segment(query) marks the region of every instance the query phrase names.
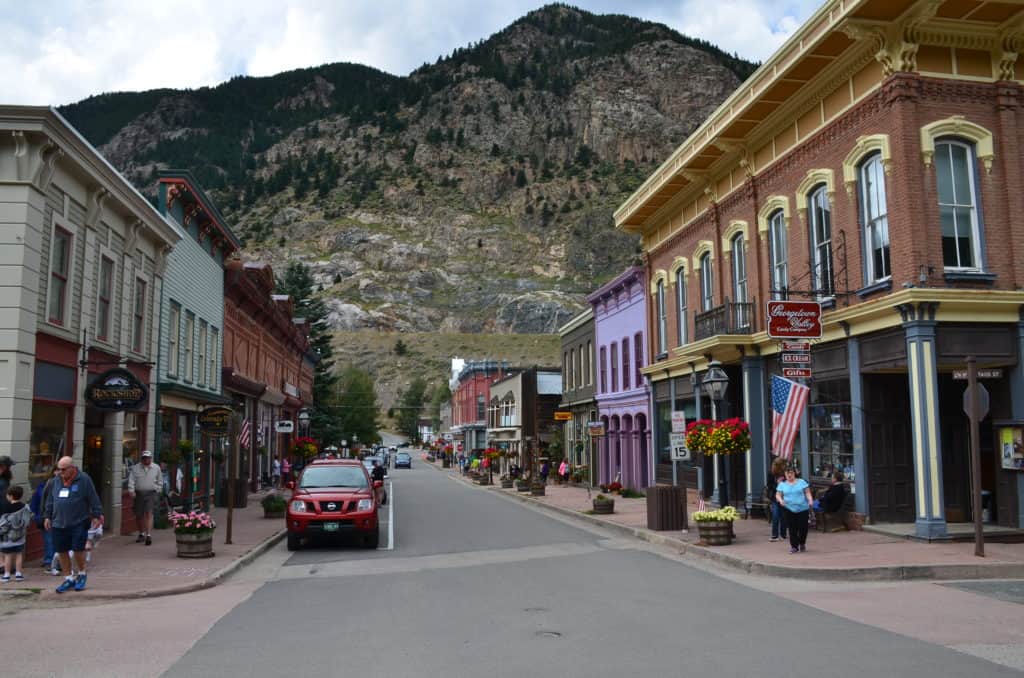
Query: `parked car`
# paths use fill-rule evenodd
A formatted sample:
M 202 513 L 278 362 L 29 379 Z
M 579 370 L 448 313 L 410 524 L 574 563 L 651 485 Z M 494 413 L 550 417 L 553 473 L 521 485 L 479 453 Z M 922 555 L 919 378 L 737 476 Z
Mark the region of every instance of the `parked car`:
M 396 456 L 394 463 L 395 470 L 401 467 L 411 469 L 412 463 L 412 456 L 407 452 L 399 452 Z
M 293 551 L 299 548 L 304 538 L 325 538 L 351 535 L 360 536 L 366 548 L 377 548 L 379 543 L 379 527 L 375 489 L 383 485 L 380 481 L 372 481 L 368 472 L 358 461 L 343 459 L 315 460 L 303 469 L 294 487 L 286 512 L 287 548 Z

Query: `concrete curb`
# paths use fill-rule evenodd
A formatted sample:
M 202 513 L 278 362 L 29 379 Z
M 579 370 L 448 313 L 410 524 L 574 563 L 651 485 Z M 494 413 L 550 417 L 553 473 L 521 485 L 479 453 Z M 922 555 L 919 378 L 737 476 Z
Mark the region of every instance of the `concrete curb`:
M 501 491 L 501 495 L 565 515 L 651 543 L 675 548 L 681 553 L 722 564 L 737 572 L 760 576 L 822 581 L 876 581 L 995 579 L 1013 579 L 1024 578 L 1024 563 L 934 564 L 917 564 L 855 568 L 829 568 L 795 567 L 764 563 L 736 556 L 723 551 L 686 542 L 671 535 L 623 525 L 572 509 L 547 504 L 525 493 Z M 448 475 L 472 487 L 479 487 L 455 474 Z M 497 486 L 480 488 L 500 490 Z
M 65 599 L 70 600 L 128 600 L 159 597 L 189 593 L 214 587 L 271 549 L 285 537 L 287 530 L 282 529 L 263 540 L 251 549 L 206 578 L 178 586 L 158 589 L 123 592 L 93 592 L 88 590 L 81 592 L 70 592 L 66 594 L 58 594 L 49 586 L 37 595 L 49 600 Z

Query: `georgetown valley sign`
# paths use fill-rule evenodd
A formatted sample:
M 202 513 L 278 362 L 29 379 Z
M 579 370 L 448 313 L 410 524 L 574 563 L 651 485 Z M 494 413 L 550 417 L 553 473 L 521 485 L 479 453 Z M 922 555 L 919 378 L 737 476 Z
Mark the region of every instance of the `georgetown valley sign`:
M 769 337 L 779 339 L 803 339 L 820 338 L 822 334 L 821 313 L 821 307 L 819 302 L 800 301 L 769 301 L 766 306 L 767 330 Z

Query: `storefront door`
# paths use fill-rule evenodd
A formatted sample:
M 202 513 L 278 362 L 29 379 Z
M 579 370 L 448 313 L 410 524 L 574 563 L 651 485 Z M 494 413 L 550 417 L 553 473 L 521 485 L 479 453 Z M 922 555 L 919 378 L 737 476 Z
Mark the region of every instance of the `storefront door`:
M 865 394 L 866 450 L 870 488 L 870 516 L 874 522 L 914 522 L 914 480 L 908 379 L 905 374 L 895 375 L 864 375 Z

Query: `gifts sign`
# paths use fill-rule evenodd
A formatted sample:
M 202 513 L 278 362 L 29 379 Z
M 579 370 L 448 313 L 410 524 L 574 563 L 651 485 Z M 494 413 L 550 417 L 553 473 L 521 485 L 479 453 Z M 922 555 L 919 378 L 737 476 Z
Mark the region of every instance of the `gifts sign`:
M 767 306 L 767 330 L 769 337 L 781 339 L 806 338 L 820 338 L 822 333 L 821 316 L 821 307 L 819 302 L 805 301 L 768 301 Z

